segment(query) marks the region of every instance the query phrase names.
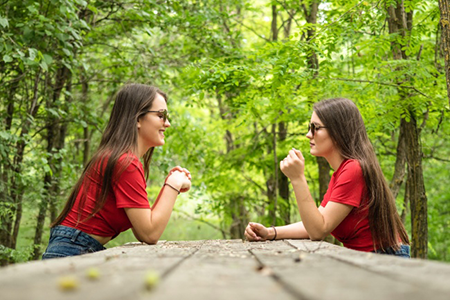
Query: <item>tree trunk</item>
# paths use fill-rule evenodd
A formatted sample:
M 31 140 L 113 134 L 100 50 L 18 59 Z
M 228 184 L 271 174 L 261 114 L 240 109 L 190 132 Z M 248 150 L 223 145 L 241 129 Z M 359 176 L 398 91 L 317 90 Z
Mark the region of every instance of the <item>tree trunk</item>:
M 440 23 L 442 31 L 442 43 L 444 52 L 445 68 L 447 88 L 447 93 L 449 100 L 450 105 L 450 67 L 449 63 L 450 57 L 449 59 L 450 53 L 450 0 L 439 0 L 440 15 L 441 15 L 440 19 Z
M 228 206 L 231 211 L 232 223 L 229 229 L 230 234 L 230 238 L 235 239 L 244 239 L 244 231 L 246 226 L 248 222 L 248 213 L 245 208 L 244 201 L 241 196 L 234 196 L 230 197 Z M 227 120 L 231 118 L 231 115 L 227 115 L 227 109 L 222 101 L 222 95 L 216 92 L 216 97 L 217 97 L 220 116 L 222 120 Z M 226 143 L 226 153 L 228 154 L 235 149 L 234 139 L 232 133 L 227 129 L 224 136 Z
M 317 165 L 318 163 L 319 175 L 319 199 L 316 199 L 318 204 L 323 200 L 325 194 L 326 194 L 330 180 L 331 180 L 330 171 L 331 170 L 330 166 L 328 162 L 325 158 L 321 157 L 316 157 Z
M 427 200 L 424 183 L 421 156 L 422 158 L 421 148 L 419 140 L 419 132 L 414 112 L 410 109 L 410 121 L 408 122 L 403 118 L 401 122 L 401 126 L 404 126 L 407 147 L 406 156 L 408 164 L 408 190 L 407 194 L 410 200 L 412 233 L 412 257 L 419 258 L 427 258 L 428 243 Z
M 11 175 L 5 175 L 10 178 L 9 195 L 7 194 L 4 200 L 6 207 L 10 209 L 10 213 L 1 218 L 0 244 L 4 245 L 6 247 L 11 248 L 16 245 L 16 240 L 22 213 L 22 209 L 21 205 L 23 190 L 23 186 L 18 178 L 21 172 L 25 149 L 27 144 L 25 140 L 30 130 L 32 120 L 36 114 L 39 108 L 38 97 L 38 89 L 40 78 L 40 72 L 36 73 L 33 92 L 33 97 L 27 110 L 27 115 L 23 123 L 19 137 L 16 143 L 16 152 L 13 159 L 13 163 L 11 167 Z M 6 173 L 10 173 L 7 169 Z
M 55 191 L 55 186 L 59 184 L 57 176 L 59 172 L 58 170 L 57 161 L 53 157 L 58 150 L 57 147 L 65 144 L 57 145 L 58 137 L 63 123 L 56 119 L 54 115 L 50 114 L 49 113 L 47 125 L 47 152 L 49 156 L 48 160 L 49 166 L 52 171 L 52 173 L 47 172 L 44 177 L 44 187 L 45 193 L 39 206 L 39 210 L 35 232 L 34 241 L 34 246 L 32 258 L 36 260 L 40 258 L 41 254 L 41 247 L 42 237 L 45 220 L 49 205 L 49 203 L 53 202 L 56 196 L 53 192 Z M 52 98 L 48 104 L 48 108 L 54 108 L 58 103 L 61 93 L 66 81 L 69 76 L 70 72 L 64 65 L 57 72 Z M 65 129 L 63 129 L 64 136 L 63 139 L 65 138 Z
M 87 164 L 89 160 L 90 156 L 90 134 L 88 126 L 86 126 L 83 130 L 83 166 L 85 167 Z M 82 74 L 81 78 L 82 84 L 82 101 L 86 104 L 88 101 L 88 94 L 89 86 L 87 80 Z
M 395 198 L 396 198 L 403 183 L 406 171 L 406 145 L 404 127 L 400 125 L 400 130 L 398 139 L 397 150 L 394 175 L 390 183 L 390 188 Z
M 10 162 L 9 159 L 5 159 L 4 162 L 0 167 L 1 176 L 0 189 L 0 209 L 8 210 L 14 205 L 10 195 L 12 191 L 10 187 L 10 183 L 12 182 L 13 170 L 13 166 Z M 8 213 L 2 213 L 0 216 L 0 244 L 9 247 L 14 248 L 11 242 L 11 225 L 13 221 L 13 215 Z M 14 118 L 14 96 L 18 87 L 18 80 L 10 88 L 8 93 L 9 95 L 6 100 L 7 102 L 6 106 L 7 106 L 5 122 L 5 132 L 10 132 L 11 131 L 13 116 Z
M 322 201 L 325 194 L 328 188 L 328 185 L 331 179 L 330 172 L 331 169 L 328 162 L 322 157 L 316 157 L 319 173 L 319 199 L 316 199 L 316 203 L 318 204 Z M 303 8 L 306 21 L 311 24 L 317 24 L 317 20 L 318 8 L 321 1 L 313 1 L 308 8 L 304 3 Z M 314 78 L 318 76 L 319 72 L 319 67 L 317 55 L 313 49 L 311 49 L 307 61 L 308 67 L 313 73 Z M 313 27 L 307 30 L 307 41 L 311 40 L 315 34 L 315 28 Z
M 318 9 L 320 2 L 320 0 L 316 0 L 318 1 L 313 1 L 309 7 L 306 7 L 305 3 L 304 5 L 303 3 L 303 7 L 305 18 L 307 23 L 312 24 L 317 24 L 317 19 Z M 311 47 L 310 52 L 308 58 L 308 66 L 312 71 L 313 69 L 313 75 L 315 78 L 318 74 L 318 71 L 319 67 L 318 62 L 317 55 L 313 49 Z M 315 29 L 316 28 L 312 27 L 307 31 L 307 41 L 311 40 L 315 34 Z
M 401 220 L 404 225 L 406 224 L 406 215 L 408 214 L 409 198 L 410 200 L 409 191 L 410 193 L 408 178 L 405 185 L 405 193 L 403 202 L 403 206 L 401 216 Z
M 272 41 L 278 41 L 278 35 L 277 18 L 278 16 L 277 7 L 274 3 L 272 6 L 272 20 L 271 27 Z
M 279 167 L 279 163 L 280 159 L 277 159 L 276 166 L 277 171 L 278 175 L 278 181 L 277 185 L 278 189 L 278 194 L 281 198 L 283 202 L 278 205 L 279 210 L 279 214 L 282 224 L 283 225 L 291 223 L 290 214 L 291 216 L 291 206 L 289 196 L 289 181 L 287 177 L 282 173 Z M 288 127 L 286 123 L 282 121 L 278 123 L 278 133 L 277 135 L 278 139 L 278 143 L 283 142 L 286 140 L 288 132 Z M 290 35 L 292 21 L 294 17 L 294 10 L 289 11 L 289 17 L 284 28 L 284 35 L 285 39 L 288 39 Z M 276 28 L 276 23 L 272 28 L 273 32 Z M 273 12 L 273 18 L 278 16 Z M 278 37 L 278 33 L 277 31 L 276 37 Z M 276 7 L 274 10 L 276 11 Z
M 247 216 L 248 214 L 247 210 L 245 209 L 244 200 L 241 196 L 237 196 L 239 197 L 235 197 L 231 203 L 233 206 L 230 208 L 232 209 L 231 214 L 233 222 L 230 227 L 230 239 L 245 239 L 244 232 L 248 222 Z
M 412 236 L 412 247 L 411 251 L 412 257 L 427 258 L 427 234 L 428 230 L 427 225 L 427 201 L 423 179 L 422 160 L 420 141 L 420 132 L 417 126 L 416 113 L 407 100 L 408 96 L 406 92 L 400 87 L 400 83 L 404 83 L 410 80 L 406 75 L 398 80 L 399 87 L 398 91 L 401 101 L 405 105 L 405 109 L 410 115 L 409 122 L 404 118 L 401 119 L 400 127 L 402 127 L 400 133 L 404 132 L 405 138 L 407 170 L 408 170 L 408 191 L 405 191 L 410 202 L 411 212 Z M 412 29 L 413 11 L 406 13 L 402 0 L 397 0 L 396 6 L 390 5 L 387 10 L 389 30 L 390 34 L 399 34 L 404 38 L 408 37 Z M 394 39 L 391 44 L 394 60 L 408 59 L 404 47 Z
M 277 225 L 277 216 L 276 218 L 278 207 L 278 178 L 279 168 L 276 147 L 277 149 L 277 141 L 276 124 L 272 124 L 272 137 L 273 145 L 272 143 L 273 155 L 273 174 L 274 174 L 272 191 L 273 193 L 272 197 L 273 197 L 272 201 L 273 205 L 273 210 L 271 210 L 271 214 L 272 222 L 273 225 Z
M 290 216 L 291 212 L 291 207 L 289 199 L 289 183 L 288 179 L 281 171 L 279 167 L 278 160 L 276 166 L 278 173 L 278 192 L 279 196 L 283 199 L 283 203 L 279 203 L 279 213 L 281 220 L 283 224 L 291 224 Z M 286 122 L 278 122 L 278 141 L 281 142 L 285 141 L 287 137 L 288 129 Z

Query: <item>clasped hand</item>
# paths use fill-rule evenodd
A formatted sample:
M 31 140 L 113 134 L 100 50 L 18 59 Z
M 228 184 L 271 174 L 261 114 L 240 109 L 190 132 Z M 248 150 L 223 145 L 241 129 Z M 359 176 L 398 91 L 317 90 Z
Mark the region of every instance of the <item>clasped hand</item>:
M 269 233 L 269 232 L 268 228 L 267 228 L 261 224 L 252 222 L 249 222 L 244 233 L 247 240 L 250 241 L 263 241 L 267 240 Z
M 299 178 L 304 174 L 305 160 L 300 150 L 294 149 L 290 150 L 288 155 L 281 161 L 280 162 L 280 168 L 283 173 L 284 174 L 292 181 Z
M 191 173 L 186 169 L 179 166 L 178 166 L 171 169 L 167 177 L 166 178 L 165 182 L 177 188 L 181 192 L 183 193 L 189 191 L 189 190 L 191 186 Z

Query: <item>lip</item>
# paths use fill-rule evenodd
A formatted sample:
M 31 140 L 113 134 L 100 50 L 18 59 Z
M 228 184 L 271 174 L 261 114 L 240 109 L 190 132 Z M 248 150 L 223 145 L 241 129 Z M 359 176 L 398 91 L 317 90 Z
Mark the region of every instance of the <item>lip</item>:
M 310 143 L 310 147 L 312 147 L 316 145 L 314 143 Z
M 164 137 L 165 135 L 164 134 L 165 130 L 159 130 L 160 134 Z

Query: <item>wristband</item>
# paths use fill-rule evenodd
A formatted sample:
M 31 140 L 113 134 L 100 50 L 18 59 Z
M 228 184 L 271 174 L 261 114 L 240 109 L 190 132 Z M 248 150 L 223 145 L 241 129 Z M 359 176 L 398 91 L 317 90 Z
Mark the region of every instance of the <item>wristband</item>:
M 179 194 L 180 194 L 180 190 L 177 189 L 171 185 L 167 183 L 165 183 L 164 186 L 166 186 L 166 185 L 173 189 L 174 190 Z
M 273 239 L 269 240 L 271 241 L 274 241 L 275 240 L 277 236 L 277 232 L 275 226 L 271 226 L 274 230 L 274 234 L 275 232 Z

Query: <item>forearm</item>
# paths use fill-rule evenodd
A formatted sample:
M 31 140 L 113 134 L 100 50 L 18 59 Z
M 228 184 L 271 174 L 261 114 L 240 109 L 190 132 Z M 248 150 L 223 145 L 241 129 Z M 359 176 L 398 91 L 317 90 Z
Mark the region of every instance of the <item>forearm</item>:
M 178 195 L 176 191 L 168 187 L 163 187 L 158 198 L 159 202 L 158 200 L 152 207 L 150 218 L 150 225 L 151 229 L 149 234 L 157 239 L 159 239 L 166 227 L 170 219 L 171 214 L 173 210 L 174 205 Z
M 299 211 L 302 221 L 304 227 L 311 240 L 320 240 L 324 238 L 328 233 L 326 229 L 324 218 L 318 209 L 310 193 L 309 188 L 307 184 L 306 178 L 304 176 L 294 181 L 291 181 L 294 191 L 296 198 Z
M 164 231 L 170 218 L 172 210 L 178 194 L 174 189 L 163 188 L 156 199 L 161 200 L 156 202 L 151 209 L 129 208 L 125 208 L 128 217 L 132 224 L 134 234 L 138 240 L 150 244 L 156 244 Z
M 278 226 L 276 227 L 277 235 L 276 239 L 305 239 L 309 238 L 309 236 L 302 222 L 297 222 L 299 223 L 295 223 L 283 226 Z M 268 228 L 269 230 L 269 235 L 268 239 L 272 239 L 275 235 L 273 228 Z

